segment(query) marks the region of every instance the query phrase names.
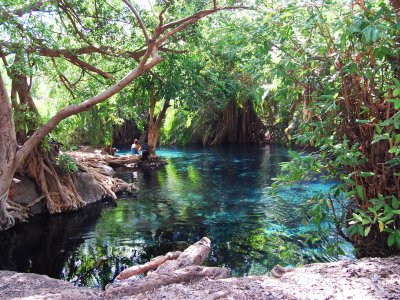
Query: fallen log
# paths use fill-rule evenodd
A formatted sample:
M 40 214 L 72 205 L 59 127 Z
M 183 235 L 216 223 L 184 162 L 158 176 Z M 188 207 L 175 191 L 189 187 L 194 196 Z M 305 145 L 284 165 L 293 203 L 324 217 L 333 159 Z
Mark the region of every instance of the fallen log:
M 166 161 L 165 161 L 159 157 L 152 155 L 146 160 L 143 160 L 141 155 L 136 155 L 114 156 L 97 152 L 92 153 L 88 152 L 75 151 L 73 152 L 68 152 L 68 155 L 74 158 L 78 162 L 83 162 L 87 165 L 95 168 L 99 165 L 105 165 L 110 166 L 114 168 L 120 167 L 127 168 L 150 167 L 158 167 L 166 164 Z
M 201 240 L 190 246 L 175 259 L 164 259 L 167 257 L 175 257 L 176 253 L 158 257 L 153 260 L 157 262 L 152 266 L 164 260 L 164 262 L 159 265 L 157 269 L 149 274 L 145 277 L 134 280 L 130 279 L 124 281 L 113 283 L 107 286 L 105 293 L 106 297 L 111 298 L 119 297 L 127 295 L 134 295 L 155 289 L 165 285 L 176 283 L 188 282 L 205 278 L 220 279 L 229 277 L 229 270 L 225 268 L 199 266 L 204 262 L 210 251 L 211 243 L 207 237 L 201 238 Z M 133 269 L 134 273 L 140 270 L 147 269 L 151 262 Z M 130 271 L 125 272 L 130 273 Z
M 170 260 L 177 259 L 182 252 L 180 251 L 177 251 L 173 252 L 169 252 L 165 255 L 156 257 L 149 262 L 145 264 L 131 267 L 124 270 L 116 277 L 117 280 L 121 280 L 129 278 L 133 276 L 141 274 L 147 272 L 147 271 L 155 269 L 168 260 Z
M 160 266 L 157 270 L 157 272 L 161 272 L 165 273 L 172 272 L 178 269 L 188 266 L 196 265 L 200 265 L 204 262 L 208 255 L 210 251 L 211 247 L 211 241 L 207 237 L 203 237 L 203 238 L 183 251 L 179 257 L 175 260 L 168 261 Z

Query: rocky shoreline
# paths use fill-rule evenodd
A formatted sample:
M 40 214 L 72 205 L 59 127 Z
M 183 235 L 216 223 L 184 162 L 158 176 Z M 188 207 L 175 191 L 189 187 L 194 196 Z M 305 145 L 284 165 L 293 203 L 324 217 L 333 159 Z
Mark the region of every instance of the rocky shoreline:
M 399 299 L 400 293 L 400 256 L 395 256 L 388 258 L 366 258 L 358 260 L 348 260 L 330 263 L 311 264 L 296 268 L 286 273 L 280 278 L 275 278 L 268 275 L 260 276 L 252 276 L 237 278 L 215 279 L 204 278 L 199 281 L 192 281 L 188 283 L 169 284 L 143 293 L 132 295 L 107 296 L 105 292 L 97 289 L 77 287 L 65 281 L 54 279 L 41 275 L 8 271 L 0 271 L 0 299 L 98 299 L 186 299 L 263 299 L 267 300 L 278 299 L 356 299 L 370 300 L 375 299 Z
M 358 260 L 347 260 L 330 263 L 311 264 L 288 270 L 279 274 L 274 273 L 261 276 L 251 276 L 236 278 L 213 279 L 212 276 L 205 275 L 182 282 L 171 282 L 142 291 L 133 292 L 128 287 L 123 294 L 115 294 L 93 288 L 78 287 L 66 281 L 51 278 L 47 276 L 30 273 L 19 273 L 11 271 L 0 271 L 0 299 L 184 299 L 272 299 L 360 299 L 364 300 L 375 299 L 400 299 L 400 255 L 388 258 L 366 258 Z M 100 153 L 86 152 L 74 152 L 69 154 L 81 165 L 79 173 L 75 174 L 77 190 L 86 204 L 97 202 L 112 197 L 132 184 L 116 180 L 108 182 L 109 186 L 104 188 L 99 187 L 98 179 L 111 178 L 115 175 L 114 169 L 134 170 L 138 168 L 155 168 L 166 163 L 155 157 L 146 162 L 142 162 L 139 157 L 132 156 L 122 157 L 114 157 Z M 12 201 L 30 209 L 30 215 L 47 213 L 44 200 L 38 192 L 34 182 L 25 177 L 15 181 L 11 191 Z M 124 282 L 125 286 L 132 284 L 138 285 L 142 277 Z M 96 177 L 97 172 L 106 177 Z M 119 282 L 110 286 L 118 288 Z
M 115 170 L 133 171 L 137 171 L 141 169 L 149 169 L 157 168 L 167 163 L 157 156 L 153 156 L 144 162 L 139 155 L 115 156 L 109 155 L 102 151 L 87 147 L 80 149 L 82 150 L 66 153 L 76 161 L 79 170 L 73 174 L 73 180 L 74 186 L 78 194 L 82 199 L 84 207 L 90 204 L 109 199 L 116 199 L 118 193 L 125 192 L 132 194 L 136 193 L 137 189 L 134 183 L 127 183 L 115 176 Z M 24 222 L 29 221 L 30 217 L 43 214 L 50 214 L 46 204 L 46 198 L 41 192 L 34 180 L 26 176 L 15 175 L 10 189 L 8 203 L 10 209 L 20 210 L 16 215 L 18 220 Z M 23 217 L 18 217 L 19 212 L 23 212 Z

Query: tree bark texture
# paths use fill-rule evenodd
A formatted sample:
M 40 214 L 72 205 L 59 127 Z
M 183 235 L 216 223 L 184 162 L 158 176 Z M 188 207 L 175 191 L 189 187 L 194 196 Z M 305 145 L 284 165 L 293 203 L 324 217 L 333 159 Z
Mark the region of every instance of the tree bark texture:
M 117 280 L 121 280 L 129 278 L 133 276 L 141 274 L 146 272 L 150 270 L 154 270 L 155 269 L 168 260 L 177 259 L 181 253 L 180 251 L 175 251 L 177 252 L 169 252 L 165 255 L 156 257 L 149 262 L 143 265 L 134 266 L 126 269 L 121 272 L 116 278 Z
M 164 49 L 164 44 L 170 37 L 183 30 L 200 19 L 221 10 L 245 8 L 241 6 L 232 6 L 203 10 L 184 18 L 164 24 L 164 15 L 169 6 L 169 2 L 166 2 L 165 7 L 159 15 L 159 22 L 150 39 L 139 15 L 134 11 L 135 17 L 139 22 L 146 37 L 146 45 L 144 49 L 137 53 L 137 66 L 123 78 L 95 96 L 75 105 L 71 105 L 61 110 L 31 135 L 16 153 L 16 140 L 13 116 L 10 103 L 1 77 L 0 84 L 0 107 L 1 111 L 0 122 L 1 126 L 0 131 L 0 230 L 11 227 L 14 222 L 6 210 L 6 202 L 8 190 L 17 167 L 27 160 L 39 145 L 43 138 L 47 135 L 63 120 L 71 116 L 87 110 L 113 96 L 148 70 L 160 63 L 163 60 L 158 51 Z M 84 70 L 89 70 L 108 78 L 112 77 L 82 60 L 76 55 L 92 52 L 105 53 L 103 49 L 91 46 L 82 48 L 81 52 L 73 53 L 69 51 L 62 53 L 58 50 L 43 48 L 43 42 L 33 37 L 30 42 L 32 46 L 25 49 L 18 48 L 26 53 L 35 52 L 40 55 L 51 57 L 63 57 L 68 61 Z M 17 92 L 21 101 L 25 101 L 33 113 L 36 109 L 30 95 L 26 77 L 23 73 L 21 79 L 13 82 L 12 97 L 16 101 Z M 1 13 L 4 20 L 7 21 L 15 15 L 20 16 L 31 11 L 40 10 L 46 1 L 38 1 L 37 4 L 28 5 L 14 11 L 14 14 L 6 11 Z M 3 63 L 7 66 L 6 56 L 13 53 L 18 61 L 19 52 L 12 51 L 12 46 L 2 54 Z M 44 165 L 42 170 L 37 169 L 35 173 L 43 180 L 43 174 L 51 174 Z M 59 192 L 63 189 L 59 181 L 54 182 Z M 52 191 L 44 190 L 46 198 L 50 197 Z M 77 32 L 78 38 L 86 40 L 82 33 Z M 2 46 L 7 49 L 7 43 L 1 42 Z M 14 80 L 14 74 L 8 73 L 9 77 Z M 18 28 L 23 31 L 21 25 L 17 24 Z M 160 125 L 155 121 L 156 127 Z M 54 209 L 57 211 L 57 204 Z M 124 2 L 129 4 L 129 0 Z
M 153 85 L 151 92 L 150 107 L 149 111 L 150 115 L 148 130 L 148 140 L 149 150 L 151 154 L 156 154 L 156 147 L 158 142 L 161 125 L 164 118 L 167 110 L 169 107 L 170 99 L 165 99 L 163 107 L 158 116 L 155 116 L 155 108 L 157 100 L 157 95 L 155 87 Z
M 11 106 L 8 95 L 3 82 L 2 74 L 0 72 L 0 147 L 0 230 L 4 230 L 14 225 L 14 219 L 7 211 L 7 203 L 9 188 L 16 169 L 16 162 L 15 160 L 17 144 Z
M 251 101 L 246 101 L 242 108 L 239 108 L 234 101 L 230 101 L 225 107 L 221 114 L 220 118 L 217 120 L 218 124 L 215 127 L 214 133 L 210 142 L 211 145 L 215 145 L 228 143 L 255 144 L 263 142 L 266 131 L 264 124 L 255 112 Z

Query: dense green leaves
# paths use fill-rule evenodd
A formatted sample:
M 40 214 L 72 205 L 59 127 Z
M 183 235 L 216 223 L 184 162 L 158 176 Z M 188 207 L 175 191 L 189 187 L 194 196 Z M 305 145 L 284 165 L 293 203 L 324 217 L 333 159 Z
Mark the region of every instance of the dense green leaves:
M 209 142 L 214 133 L 223 127 L 220 123 L 221 112 L 230 102 L 242 108 L 249 100 L 266 125 L 270 141 L 295 143 L 313 149 L 313 153 L 299 155 L 294 151 L 292 163 L 281 165 L 288 176 L 279 180 L 291 183 L 309 179 L 333 180 L 338 182 L 328 195 L 317 195 L 311 204 L 314 220 L 318 225 L 333 214 L 332 221 L 339 230 L 347 225 L 350 238 L 359 245 L 376 239 L 379 248 L 398 246 L 400 150 L 400 100 L 399 33 L 398 14 L 387 1 L 331 1 L 256 1 L 251 10 L 222 12 L 178 35 L 165 46 L 165 61 L 109 101 L 87 112 L 64 121 L 55 133 L 60 140 L 69 143 L 111 144 L 113 127 L 127 120 L 133 121 L 142 131 L 148 125 L 151 96 L 157 97 L 156 116 L 161 110 L 165 100 L 171 104 L 161 136 L 164 142 L 182 144 L 196 141 Z M 144 34 L 130 10 L 120 1 L 99 0 L 94 2 L 73 0 L 50 2 L 19 16 L 17 11 L 36 2 L 3 0 L 1 4 L 2 9 L 0 31 L 0 51 L 5 60 L 4 68 L 14 83 L 17 76 L 25 78 L 45 122 L 61 108 L 92 96 L 134 67 L 138 58 L 131 54 L 144 46 Z M 164 16 L 166 23 L 213 5 L 206 1 L 172 1 Z M 42 120 L 30 123 L 29 103 L 19 95 L 20 105 L 14 105 L 17 130 L 28 135 Z M 151 8 L 134 4 L 150 33 L 155 27 L 164 3 L 155 1 Z

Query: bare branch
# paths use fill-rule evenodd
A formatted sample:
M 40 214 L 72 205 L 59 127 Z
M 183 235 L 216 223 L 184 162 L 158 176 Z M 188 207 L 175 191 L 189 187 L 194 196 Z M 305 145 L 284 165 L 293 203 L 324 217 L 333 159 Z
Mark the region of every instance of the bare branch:
M 168 29 L 175 27 L 175 28 L 166 33 L 164 36 L 157 41 L 157 45 L 161 46 L 167 39 L 178 32 L 182 31 L 190 25 L 205 17 L 218 11 L 226 10 L 245 9 L 249 8 L 245 6 L 228 6 L 230 7 L 225 7 L 213 9 L 199 11 L 191 16 L 175 21 L 169 23 L 159 28 L 158 32 L 158 36 L 165 32 Z
M 55 58 L 56 57 L 64 57 L 69 61 L 75 65 L 79 67 L 90 71 L 98 74 L 105 78 L 109 79 L 113 78 L 111 75 L 91 65 L 80 59 L 75 55 L 68 51 L 64 50 L 55 50 L 47 48 L 41 48 L 43 49 L 39 49 L 39 54 L 43 56 L 51 57 Z M 83 49 L 86 51 L 88 48 Z
M 170 99 L 168 98 L 167 97 L 164 101 L 163 107 L 159 114 L 158 115 L 156 119 L 155 124 L 156 127 L 160 127 L 161 126 L 161 122 L 163 119 L 165 115 L 167 110 L 170 106 Z
M 215 12 L 225 10 L 247 9 L 249 9 L 250 8 L 246 6 L 227 6 L 229 7 L 224 7 L 200 11 L 192 15 L 185 18 L 168 23 L 161 27 L 164 32 L 167 29 L 172 28 L 188 21 L 194 19 L 200 19 Z
M 165 4 L 165 6 L 161 12 L 160 11 L 159 18 L 159 24 L 156 31 L 158 31 L 158 29 L 160 29 L 163 25 L 164 19 L 163 15 L 167 10 L 169 7 L 170 3 L 168 0 Z
M 185 29 L 192 24 L 196 22 L 201 18 L 202 18 L 209 14 L 205 14 L 205 15 L 191 19 L 182 24 L 176 28 L 172 30 L 167 33 L 161 38 L 157 41 L 157 45 L 161 46 L 167 39 L 178 32 L 179 32 Z
M 79 37 L 81 39 L 89 45 L 95 48 L 95 47 L 85 36 L 78 27 L 74 19 L 75 18 L 80 25 L 82 27 L 83 27 L 82 23 L 79 17 L 79 16 L 71 5 L 70 5 L 64 0 L 59 0 L 58 3 L 58 8 L 62 8 L 60 9 L 65 13 L 67 17 L 70 21 L 73 27 L 75 32 Z M 58 11 L 60 16 L 60 20 L 64 27 L 68 30 L 68 28 L 63 21 L 63 19 L 60 13 L 58 9 Z M 102 52 L 102 50 L 98 48 L 98 52 Z
M 72 57 L 74 58 L 68 59 L 68 60 L 75 65 L 83 69 L 85 69 L 98 74 L 107 79 L 113 79 L 113 76 L 108 73 L 101 70 L 83 61 L 77 57 Z
M 27 5 L 19 9 L 17 9 L 13 11 L 7 11 L 4 7 L 1 16 L 4 19 L 2 20 L 6 20 L 14 16 L 18 16 L 19 17 L 25 14 L 30 13 L 36 11 L 40 11 L 41 7 L 49 0 L 40 0 L 40 1 L 30 4 Z
M 63 75 L 59 69 L 57 64 L 54 58 L 52 57 L 51 59 L 55 69 L 63 85 L 67 90 L 69 92 L 73 99 L 77 99 L 76 98 L 71 88 L 71 85 L 68 79 Z
M 160 46 L 159 51 L 166 52 L 168 52 L 178 54 L 188 53 L 190 51 L 186 49 L 184 50 L 179 50 L 173 49 L 162 47 L 161 48 Z
M 0 50 L 0 55 L 4 65 L 6 68 L 6 72 L 9 77 L 11 77 L 11 71 L 10 73 L 9 65 L 6 58 L 5 54 L 3 54 Z
M 146 27 L 145 26 L 139 14 L 132 4 L 128 1 L 130 0 L 123 0 L 123 1 L 130 9 L 133 13 L 135 17 L 139 23 L 139 25 L 141 28 L 143 32 L 146 42 L 146 44 L 149 44 L 149 38 Z
M 71 14 L 68 10 L 67 4 L 63 1 L 59 1 L 59 6 L 66 15 L 67 17 L 70 21 L 77 35 L 84 41 L 89 44 L 91 44 L 83 34 L 78 28 L 76 23 L 74 19 L 74 14 L 76 18 L 76 14 L 72 9 L 72 16 Z M 65 27 L 67 28 L 66 25 Z M 79 22 L 79 19 L 78 20 Z

